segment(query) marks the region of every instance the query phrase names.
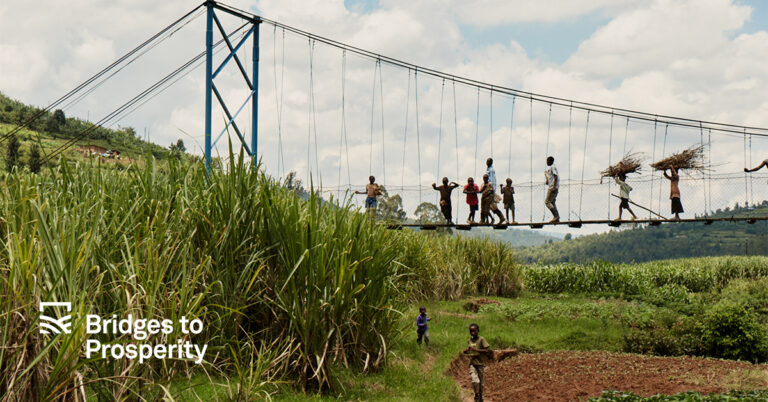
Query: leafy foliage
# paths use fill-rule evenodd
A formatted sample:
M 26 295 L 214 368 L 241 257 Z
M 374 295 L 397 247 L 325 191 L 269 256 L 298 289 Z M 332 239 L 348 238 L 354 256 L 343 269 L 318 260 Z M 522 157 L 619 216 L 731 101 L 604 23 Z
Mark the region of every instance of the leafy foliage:
M 665 259 L 733 255 L 768 255 L 768 221 L 759 221 L 752 224 L 746 224 L 742 222 L 714 222 L 710 225 L 692 224 L 666 224 L 656 227 L 650 226 L 579 237 L 568 241 L 527 248 L 518 249 L 518 254 L 523 262 L 541 262 L 545 263 L 568 262 L 577 262 L 586 263 L 597 259 L 617 263 L 642 262 Z M 764 201 L 760 206 L 754 209 L 736 208 L 716 212 L 712 217 L 753 216 L 768 216 L 768 201 Z

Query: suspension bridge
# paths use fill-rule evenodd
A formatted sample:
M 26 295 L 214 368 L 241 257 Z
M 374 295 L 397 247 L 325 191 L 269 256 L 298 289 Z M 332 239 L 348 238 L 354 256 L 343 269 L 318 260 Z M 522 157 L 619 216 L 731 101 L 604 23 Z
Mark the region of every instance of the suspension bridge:
M 751 223 L 768 219 L 756 212 L 741 216 L 711 217 L 712 212 L 738 204 L 755 207 L 768 198 L 768 170 L 749 173 L 743 171 L 768 157 L 768 128 L 757 127 L 645 112 L 530 92 L 492 83 L 493 79 L 470 78 L 411 63 L 324 37 L 215 1 L 206 1 L 189 11 L 41 110 L 26 122 L 0 137 L 0 143 L 48 112 L 78 103 L 172 37 L 205 28 L 200 51 L 136 94 L 44 157 L 49 161 L 87 137 L 93 128 L 114 126 L 191 74 L 203 75 L 205 105 L 199 116 L 204 122 L 202 153 L 209 168 L 223 139 L 234 140 L 253 161 L 275 177 L 284 178 L 290 173 L 328 198 L 343 199 L 364 188 L 369 175 L 377 176 L 391 208 L 412 211 L 425 203 L 438 204 L 438 193 L 431 187 L 445 176 L 463 186 L 469 176 L 482 183 L 486 158 L 493 158 L 499 183 L 513 179 L 517 223 L 489 226 L 501 229 L 511 226 L 565 225 L 576 228 L 592 224 L 617 225 L 616 184 L 598 174 L 630 152 L 642 154 L 646 163 L 640 175 L 630 175 L 631 200 L 644 208 L 634 222 L 655 225 L 669 221 L 669 182 L 647 165 L 693 144 L 703 148 L 704 170 L 682 173 L 680 186 L 686 217 L 675 222 L 741 221 Z M 545 158 L 552 155 L 561 175 L 558 203 L 562 221 L 551 222 L 543 201 L 547 186 L 544 182 Z M 459 187 L 452 195 L 454 221 L 463 222 L 469 210 Z M 391 224 L 392 229 L 415 225 L 427 230 L 450 225 L 466 231 L 475 225 L 420 222 Z M 360 206 L 362 198 L 352 198 Z

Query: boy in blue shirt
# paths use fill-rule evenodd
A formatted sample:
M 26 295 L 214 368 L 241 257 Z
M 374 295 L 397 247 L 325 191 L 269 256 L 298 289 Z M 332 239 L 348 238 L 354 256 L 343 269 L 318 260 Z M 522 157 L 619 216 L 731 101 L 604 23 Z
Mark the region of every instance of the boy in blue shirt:
M 426 346 L 429 346 L 428 323 L 431 319 L 427 317 L 426 312 L 426 308 L 422 306 L 418 309 L 420 313 L 416 320 L 417 326 L 417 344 L 421 345 L 423 337 Z

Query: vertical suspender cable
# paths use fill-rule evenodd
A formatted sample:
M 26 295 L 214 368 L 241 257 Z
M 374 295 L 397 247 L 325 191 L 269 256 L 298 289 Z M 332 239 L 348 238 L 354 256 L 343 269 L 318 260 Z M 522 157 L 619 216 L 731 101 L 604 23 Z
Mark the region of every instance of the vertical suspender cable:
M 381 120 L 382 149 L 382 182 L 386 184 L 387 183 L 386 174 L 386 168 L 385 145 L 386 147 L 385 138 L 384 113 L 383 79 L 383 72 L 380 59 L 379 61 L 378 59 L 379 77 L 380 100 Z
M 612 166 L 612 140 L 613 132 L 614 116 L 614 112 L 612 109 L 611 113 L 611 117 L 609 135 L 609 159 L 608 166 Z M 607 194 L 607 200 L 608 220 L 612 219 L 611 218 L 611 210 L 610 205 L 611 203 L 611 199 L 610 177 L 608 177 Z
M 663 158 L 666 153 L 666 146 L 668 131 L 669 124 L 667 122 L 665 125 L 664 139 L 661 158 Z M 661 198 L 663 191 L 663 187 L 664 183 L 663 180 L 660 180 L 660 185 L 658 197 L 658 207 L 660 211 L 661 209 Z
M 551 124 L 552 105 L 550 102 L 548 110 L 548 116 L 547 133 L 545 149 L 545 157 L 548 157 L 549 155 L 548 149 L 549 145 L 550 134 Z M 543 222 L 546 218 L 546 210 L 545 208 L 542 212 L 542 220 Z
M 571 155 L 573 155 L 571 152 L 571 128 L 573 125 L 573 102 L 571 102 L 571 106 L 568 110 L 568 220 L 571 220 Z
M 705 216 L 708 216 L 708 206 L 706 194 L 707 188 L 707 183 L 705 174 L 703 174 L 704 192 L 703 190 L 704 206 Z M 704 150 L 703 133 L 703 128 L 701 120 L 699 123 L 700 127 L 700 145 Z
M 378 63 L 378 59 L 374 66 L 374 70 L 372 90 L 372 94 L 370 126 L 369 156 L 369 175 L 373 175 L 372 170 L 373 152 L 374 122 L 375 100 L 375 93 L 377 77 Z
M 319 186 L 322 193 L 322 176 L 319 164 L 318 147 L 317 127 L 316 114 L 316 105 L 314 93 L 314 75 L 313 70 L 314 52 L 315 44 L 314 39 L 311 44 L 310 57 L 310 86 L 311 108 L 313 127 L 315 150 L 316 175 L 319 182 Z
M 585 164 L 587 148 L 587 143 L 589 127 L 590 117 L 590 111 L 588 110 L 586 119 L 585 138 L 584 143 L 582 163 L 581 176 L 581 184 L 579 206 L 579 219 L 582 220 L 582 206 L 583 196 L 584 178 Z
M 624 155 L 627 153 L 626 144 L 627 146 L 628 129 L 630 120 L 628 116 L 626 119 L 625 132 L 623 146 L 623 150 L 622 155 Z
M 655 119 L 654 124 L 654 136 L 652 154 L 652 159 L 654 162 L 656 161 L 655 154 L 657 127 L 657 123 L 658 123 Z M 653 172 L 651 172 L 651 182 L 650 205 L 651 209 L 653 209 L 652 200 L 653 200 L 654 178 Z M 649 219 L 651 219 L 652 218 L 651 213 L 649 210 Z M 659 208 L 660 210 L 660 205 Z
M 709 162 L 707 171 L 708 173 L 708 182 L 709 180 L 708 191 L 709 203 L 710 211 L 713 207 L 712 208 L 711 187 L 712 187 L 711 182 L 711 169 L 712 163 L 711 148 L 712 150 L 711 141 L 711 129 L 712 128 L 708 129 L 708 144 Z
M 474 159 L 475 159 L 474 163 L 475 171 L 477 171 L 478 167 L 478 148 L 479 126 L 479 113 L 480 105 L 479 107 L 480 95 L 480 90 L 478 86 L 477 91 L 477 98 L 476 119 L 475 124 L 476 128 L 475 137 L 475 154 Z
M 312 129 L 311 125 L 312 117 L 312 96 L 311 92 L 312 84 L 312 39 L 308 39 L 309 61 L 310 70 L 309 85 L 310 89 L 308 99 L 308 124 L 307 147 L 307 163 L 306 180 L 310 182 L 311 172 L 311 139 Z
M 493 87 L 491 87 L 491 89 L 489 93 L 489 122 L 490 144 L 490 157 L 493 158 L 493 149 L 494 151 L 493 142 Z
M 417 151 L 418 173 L 419 199 L 419 205 L 421 205 L 422 201 L 421 171 L 420 138 L 419 115 L 418 92 L 418 70 L 414 70 L 414 75 L 415 102 L 416 131 L 417 137 Z
M 531 183 L 530 185 L 529 198 L 530 212 L 529 221 L 533 222 L 532 216 L 533 210 L 533 147 L 533 99 L 531 96 L 530 101 L 529 119 L 530 125 L 530 150 L 529 154 L 530 166 L 529 171 Z
M 285 52 L 285 29 L 282 30 L 283 35 L 282 46 L 282 56 L 280 78 L 280 84 L 278 88 L 276 56 L 277 40 L 276 31 L 277 27 L 275 24 L 273 31 L 273 68 L 275 92 L 277 127 L 278 134 L 277 151 L 276 155 L 277 159 L 277 172 L 278 178 L 282 177 L 282 173 L 285 168 L 282 145 L 282 113 L 284 80 Z
M 512 104 L 510 117 L 509 134 L 508 138 L 509 138 L 508 162 L 508 171 L 511 178 L 512 162 L 512 140 L 513 132 L 514 116 L 515 110 L 516 96 L 513 96 L 512 100 Z
M 437 166 L 437 171 L 436 169 L 437 174 L 436 181 L 440 181 L 440 173 L 441 151 L 442 136 L 443 108 L 444 91 L 445 81 L 443 78 L 441 86 L 440 110 L 439 119 L 438 143 Z M 438 200 L 435 205 L 439 205 L 439 198 Z M 436 194 L 436 198 L 437 196 L 440 194 Z
M 752 178 L 751 174 L 749 177 L 750 199 L 750 204 L 754 208 L 753 184 Z M 749 137 L 749 162 L 748 166 L 752 167 L 752 134 L 750 134 Z
M 746 128 L 744 128 L 743 141 L 743 148 L 744 166 L 748 168 L 747 159 L 747 139 Z M 747 176 L 748 176 L 746 171 L 744 171 L 744 175 L 745 195 L 745 204 L 748 204 L 748 180 Z
M 456 172 L 457 182 L 460 182 L 459 169 L 459 152 L 458 139 L 457 116 L 456 98 L 455 87 L 455 81 L 452 82 L 453 94 L 453 106 L 454 122 L 455 144 L 456 168 Z M 457 192 L 457 218 L 456 222 L 458 222 L 460 200 L 460 196 L 461 192 Z
M 341 83 L 342 103 L 342 108 L 340 130 L 339 155 L 338 182 L 337 197 L 340 199 L 341 186 L 342 162 L 345 122 L 344 123 L 345 105 L 345 74 L 346 54 L 346 50 L 343 50 L 342 53 Z
M 442 133 L 443 111 L 444 90 L 445 82 L 445 78 L 442 81 L 441 89 L 439 121 L 438 140 L 437 168 L 436 173 L 437 171 L 437 179 L 440 180 L 440 171 L 441 153 Z
M 406 162 L 407 139 L 407 135 L 409 108 L 410 94 L 411 72 L 408 68 L 408 81 L 406 97 L 406 108 L 405 117 L 403 147 L 403 161 L 402 165 L 401 188 L 404 192 L 404 181 Z

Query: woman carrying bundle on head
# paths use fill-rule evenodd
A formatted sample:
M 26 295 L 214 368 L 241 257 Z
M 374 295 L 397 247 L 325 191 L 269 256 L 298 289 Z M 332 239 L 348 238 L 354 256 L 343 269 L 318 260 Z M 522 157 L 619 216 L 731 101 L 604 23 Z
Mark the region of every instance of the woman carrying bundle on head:
M 626 209 L 632 216 L 632 221 L 638 218 L 631 209 L 629 205 L 629 192 L 632 191 L 632 187 L 627 184 L 626 181 L 627 174 L 640 172 L 641 166 L 641 159 L 638 154 L 627 154 L 616 164 L 601 172 L 601 177 L 612 177 L 620 187 L 619 196 L 620 200 L 619 211 L 619 215 L 617 221 L 621 221 L 623 210 Z
M 692 146 L 692 147 L 650 165 L 656 170 L 661 170 L 665 178 L 670 179 L 670 189 L 671 213 L 675 214 L 675 220 L 680 220 L 679 214 L 684 212 L 681 200 L 679 185 L 679 170 L 686 169 L 699 170 L 703 170 L 703 148 L 700 146 Z M 667 174 L 667 170 L 670 170 L 670 175 Z

